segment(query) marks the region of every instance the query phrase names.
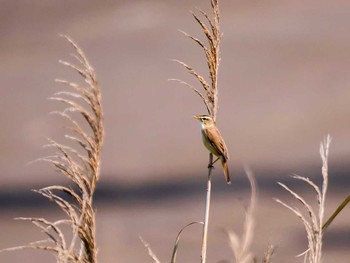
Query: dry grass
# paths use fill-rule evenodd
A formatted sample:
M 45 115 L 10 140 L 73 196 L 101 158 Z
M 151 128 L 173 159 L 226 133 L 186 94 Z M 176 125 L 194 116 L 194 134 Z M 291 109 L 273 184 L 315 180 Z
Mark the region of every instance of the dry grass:
M 325 232 L 329 226 L 339 214 L 349 203 L 350 201 L 350 195 L 348 195 L 344 200 L 337 208 L 329 218 L 324 224 L 322 228 L 322 231 Z
M 242 236 L 241 237 L 233 231 L 228 231 L 227 233 L 230 241 L 230 245 L 234 255 L 235 263 L 248 263 L 253 261 L 254 257 L 251 251 L 251 246 L 254 236 L 254 232 L 255 222 L 254 215 L 256 204 L 256 197 L 257 193 L 255 181 L 252 172 L 249 170 L 245 170 L 251 186 L 251 198 L 249 206 L 246 211 L 245 216 L 245 220 L 243 228 Z
M 63 36 L 72 46 L 75 52 L 72 56 L 76 59 L 77 65 L 64 61 L 59 62 L 77 73 L 84 79 L 84 85 L 64 80 L 55 80 L 67 88 L 54 94 L 50 99 L 63 103 L 66 107 L 63 111 L 55 112 L 69 122 L 68 132 L 65 137 L 67 143 L 62 144 L 50 139 L 47 147 L 55 149 L 55 154 L 39 159 L 50 164 L 68 178 L 72 182 L 70 186 L 52 185 L 35 191 L 56 204 L 65 213 L 65 218 L 53 221 L 37 217 L 21 217 L 16 219 L 31 222 L 45 234 L 45 238 L 25 245 L 1 250 L 0 252 L 22 250 L 27 248 L 44 250 L 54 254 L 58 262 L 77 262 L 93 263 L 97 262 L 97 256 L 95 212 L 93 206 L 93 198 L 96 186 L 100 176 L 100 156 L 104 135 L 103 116 L 101 104 L 101 96 L 95 72 L 82 50 L 68 36 Z M 328 185 L 328 157 L 331 138 L 328 135 L 320 147 L 320 152 L 322 160 L 322 186 L 318 186 L 308 178 L 296 175 L 292 177 L 307 184 L 316 195 L 317 204 L 316 209 L 305 198 L 282 183 L 277 183 L 300 202 L 304 212 L 299 211 L 298 207 L 291 206 L 278 199 L 274 200 L 293 212 L 301 221 L 306 231 L 308 246 L 299 256 L 304 256 L 304 262 L 315 263 L 322 263 L 322 240 L 324 232 L 329 225 L 339 213 L 350 201 L 349 195 L 328 220 L 324 222 L 326 196 Z M 189 65 L 179 60 L 174 60 L 185 68 L 187 72 L 194 76 L 201 86 L 201 90 L 186 82 L 178 81 L 192 89 L 201 99 L 212 118 L 216 120 L 218 108 L 218 74 L 220 55 L 219 5 L 218 0 L 210 0 L 212 12 L 212 18 L 199 8 L 199 15 L 192 13 L 193 17 L 200 27 L 203 33 L 207 43 L 181 30 L 184 35 L 196 43 L 204 52 L 208 68 L 209 81 Z M 231 248 L 234 256 L 233 261 L 237 263 L 244 263 L 257 262 L 251 249 L 254 238 L 255 219 L 254 215 L 257 202 L 257 188 L 252 173 L 248 170 L 246 171 L 251 187 L 251 197 L 250 204 L 246 211 L 242 234 L 238 235 L 232 231 L 227 231 Z M 203 232 L 201 258 L 202 263 L 206 263 L 211 192 L 211 175 L 213 159 L 213 155 L 209 153 L 209 158 L 206 203 L 204 218 L 203 222 L 191 222 L 181 229 L 176 237 L 170 262 L 175 263 L 182 232 L 192 225 L 197 224 L 203 224 Z M 269 246 L 262 260 L 263 263 L 269 263 L 274 253 L 274 246 Z M 140 237 L 154 263 L 160 263 L 160 261 L 147 243 Z
M 199 39 L 183 31 L 181 31 L 184 35 L 194 41 L 204 51 L 207 63 L 210 80 L 210 85 L 208 81 L 192 67 L 181 61 L 176 59 L 174 60 L 181 65 L 199 81 L 205 93 L 205 95 L 192 85 L 180 80 L 174 79 L 189 87 L 198 95 L 199 95 L 206 107 L 209 115 L 211 115 L 215 121 L 216 119 L 218 104 L 218 89 L 217 85 L 218 79 L 218 73 L 220 57 L 219 58 L 220 38 L 221 38 L 219 26 L 220 15 L 219 14 L 219 5 L 218 0 L 211 0 L 211 4 L 213 16 L 212 20 L 203 10 L 199 9 L 198 10 L 203 16 L 209 25 L 208 27 L 199 17 L 199 16 L 192 12 L 192 14 L 195 20 L 200 26 L 205 36 L 208 43 L 208 47 Z
M 182 232 L 190 226 L 195 224 L 199 224 L 203 225 L 203 222 L 193 221 L 195 222 L 192 222 L 183 227 L 179 232 L 176 238 L 171 259 L 170 263 L 174 263 L 176 262 L 176 258 L 179 245 L 180 239 Z
M 148 243 L 140 236 L 141 237 L 139 237 L 144 246 L 146 247 L 149 255 L 152 259 L 154 263 L 161 263 L 161 262 L 157 257 L 155 253 L 153 251 Z
M 3 251 L 19 250 L 28 248 L 39 249 L 52 252 L 56 256 L 57 262 L 96 262 L 97 250 L 95 234 L 95 213 L 93 207 L 93 197 L 96 185 L 100 175 L 100 156 L 103 140 L 104 131 L 103 124 L 103 115 L 101 105 L 101 96 L 95 73 L 82 50 L 68 36 L 63 36 L 73 47 L 76 53 L 72 55 L 77 61 L 77 65 L 62 60 L 60 63 L 74 70 L 84 79 L 85 85 L 63 80 L 55 80 L 69 89 L 69 91 L 59 91 L 50 99 L 64 103 L 67 107 L 63 111 L 55 112 L 70 122 L 69 133 L 65 135 L 66 139 L 79 147 L 73 148 L 50 139 L 47 146 L 57 150 L 53 155 L 38 159 L 49 163 L 72 181 L 73 186 L 53 185 L 35 191 L 53 202 L 65 213 L 66 217 L 52 222 L 43 218 L 30 217 L 17 219 L 31 222 L 46 234 L 46 239 L 32 242 L 27 245 L 7 249 Z M 77 113 L 82 116 L 91 131 L 84 130 L 82 125 L 73 116 Z M 66 232 L 67 225 L 72 233 L 69 238 Z
M 324 218 L 324 214 L 326 195 L 328 184 L 328 160 L 329 148 L 331 140 L 330 136 L 328 135 L 323 143 L 321 143 L 320 149 L 320 153 L 322 160 L 322 174 L 323 182 L 321 188 L 308 178 L 296 175 L 292 177 L 309 185 L 316 195 L 317 203 L 317 211 L 300 195 L 295 192 L 282 183 L 278 183 L 280 185 L 302 204 L 303 209 L 307 212 L 308 216 L 305 216 L 297 207 L 293 207 L 278 199 L 275 200 L 290 210 L 300 219 L 304 226 L 307 234 L 308 246 L 307 250 L 298 256 L 305 256 L 304 262 L 314 263 L 318 263 L 322 262 L 322 243 Z
M 254 216 L 256 208 L 257 202 L 257 189 L 253 174 L 251 170 L 246 168 L 245 171 L 251 187 L 251 194 L 250 203 L 245 213 L 245 219 L 241 236 L 233 231 L 226 231 L 229 238 L 231 248 L 233 252 L 234 258 L 234 263 L 247 263 L 256 262 L 256 258 L 251 250 L 251 246 L 254 239 L 255 222 L 255 218 Z M 274 246 L 270 245 L 264 255 L 262 262 L 267 263 L 271 262 L 271 258 L 274 252 Z

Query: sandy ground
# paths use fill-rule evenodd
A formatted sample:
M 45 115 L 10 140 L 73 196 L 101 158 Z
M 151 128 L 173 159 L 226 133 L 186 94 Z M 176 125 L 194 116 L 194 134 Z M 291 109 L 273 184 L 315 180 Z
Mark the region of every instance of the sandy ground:
M 28 190 L 59 181 L 60 177 L 44 164 L 25 166 L 29 161 L 49 153 L 40 146 L 45 144 L 47 136 L 61 141 L 63 132 L 62 123 L 48 112 L 59 109 L 59 105 L 45 99 L 58 90 L 59 85 L 54 83 L 54 78 L 78 78 L 56 62 L 60 59 L 71 59 L 68 54 L 73 50 L 57 34 L 68 34 L 81 45 L 97 72 L 103 95 L 106 130 L 106 137 L 102 160 L 102 180 L 96 200 L 100 262 L 151 262 L 137 235 L 143 235 L 164 262 L 170 258 L 172 245 L 178 230 L 189 221 L 202 219 L 205 187 L 204 178 L 207 155 L 200 142 L 198 125 L 190 116 L 203 113 L 205 109 L 198 98 L 191 91 L 168 79 L 177 77 L 197 85 L 172 59 L 178 58 L 195 67 L 206 76 L 203 55 L 197 47 L 179 33 L 177 29 L 202 37 L 189 12 L 197 5 L 208 11 L 209 3 L 197 0 L 159 1 L 155 0 L 123 1 L 35 1 L 2 1 L 0 11 L 0 77 L 1 81 L 0 112 L 0 162 L 1 172 L 0 191 L 1 225 L 0 247 L 7 247 L 35 239 L 37 232 L 22 223 L 13 221 L 11 217 L 44 214 L 54 219 L 56 213 Z M 350 35 L 348 31 L 350 2 L 345 0 L 323 1 L 227 1 L 221 0 L 221 29 L 223 33 L 219 82 L 220 88 L 218 124 L 225 138 L 230 154 L 230 168 L 233 175 L 233 186 L 226 189 L 219 168 L 215 172 L 215 185 L 209 248 L 209 262 L 233 258 L 223 228 L 240 230 L 244 212 L 238 198 L 246 205 L 248 188 L 241 189 L 244 184 L 243 163 L 249 164 L 257 175 L 260 194 L 257 216 L 257 230 L 253 247 L 257 256 L 261 256 L 268 243 L 278 245 L 274 262 L 302 262 L 293 256 L 305 249 L 305 233 L 296 218 L 272 201 L 272 197 L 283 195 L 275 181 L 290 181 L 287 176 L 293 172 L 314 178 L 320 175 L 319 143 L 329 132 L 333 137 L 330 159 L 330 189 L 327 216 L 344 199 L 350 186 L 347 173 L 350 169 L 347 162 L 350 151 L 349 101 Z M 350 242 L 348 211 L 344 212 L 325 238 L 325 262 L 347 262 L 349 257 L 348 247 Z M 178 258 L 180 262 L 198 262 L 201 235 L 199 226 L 194 226 L 185 235 Z M 0 255 L 0 262 L 36 262 L 41 253 L 24 252 Z M 53 258 L 44 256 L 40 262 L 54 262 Z

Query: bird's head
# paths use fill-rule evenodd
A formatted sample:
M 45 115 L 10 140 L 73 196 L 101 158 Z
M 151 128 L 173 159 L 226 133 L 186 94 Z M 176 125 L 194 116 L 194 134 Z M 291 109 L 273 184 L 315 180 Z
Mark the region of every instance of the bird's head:
M 209 125 L 214 124 L 214 121 L 212 117 L 208 115 L 197 115 L 193 116 L 193 117 L 201 122 L 205 125 Z

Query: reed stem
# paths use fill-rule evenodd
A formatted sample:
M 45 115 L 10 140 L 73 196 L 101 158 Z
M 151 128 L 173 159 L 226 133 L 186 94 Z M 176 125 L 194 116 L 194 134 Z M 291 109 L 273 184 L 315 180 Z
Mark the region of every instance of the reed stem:
M 207 249 L 208 231 L 209 219 L 210 211 L 211 191 L 211 173 L 213 166 L 212 167 L 213 159 L 213 154 L 211 153 L 210 152 L 209 157 L 208 172 L 207 189 L 206 202 L 204 220 L 203 231 L 202 246 L 201 259 L 201 263 L 205 263 L 206 261 Z

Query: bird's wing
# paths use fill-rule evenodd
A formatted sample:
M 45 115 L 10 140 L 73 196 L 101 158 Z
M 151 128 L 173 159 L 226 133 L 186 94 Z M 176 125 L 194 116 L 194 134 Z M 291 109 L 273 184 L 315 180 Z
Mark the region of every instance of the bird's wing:
M 228 151 L 225 143 L 223 139 L 219 130 L 214 126 L 207 128 L 205 132 L 209 142 L 214 149 L 222 156 L 227 160 L 228 160 Z

